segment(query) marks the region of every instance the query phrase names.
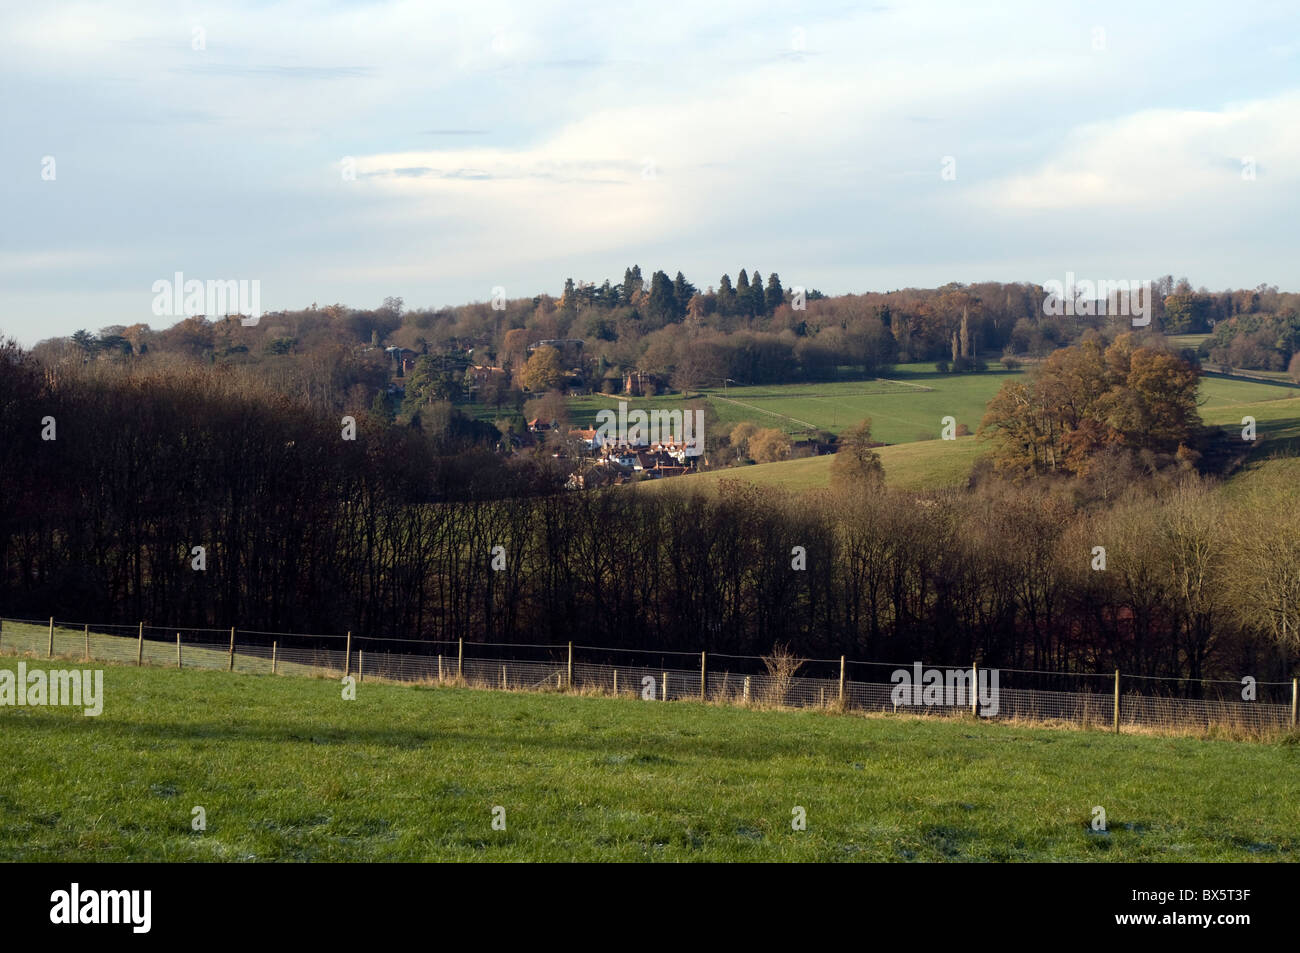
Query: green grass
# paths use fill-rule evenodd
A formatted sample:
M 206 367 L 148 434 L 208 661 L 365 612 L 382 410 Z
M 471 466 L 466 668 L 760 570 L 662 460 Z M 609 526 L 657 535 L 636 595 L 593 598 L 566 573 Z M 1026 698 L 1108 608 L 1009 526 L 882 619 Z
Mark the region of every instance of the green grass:
M 1007 377 L 1019 373 L 993 369 L 979 374 L 943 375 L 936 372 L 932 364 L 899 365 L 881 379 L 717 388 L 693 392 L 691 398 L 707 400 L 721 426 L 728 431 L 743 421 L 804 436 L 818 429 L 836 433 L 869 417 L 873 420 L 873 435 L 880 441 L 891 444 L 938 438 L 945 415 L 975 430 L 987 404 Z M 593 427 L 600 409 L 615 408 L 624 398 L 633 409 L 681 410 L 690 401 L 681 394 L 628 399 L 618 395 L 594 395 L 570 398 L 567 403 L 573 427 Z M 494 419 L 496 412 L 477 404 L 462 408 L 480 419 Z
M 1300 454 L 1300 387 L 1247 380 L 1209 374 L 1201 381 L 1199 410 L 1204 423 L 1240 432 L 1243 416 L 1255 416 L 1257 433 L 1264 440 L 1253 456 L 1260 461 L 1278 454 Z M 975 462 L 989 451 L 989 445 L 971 436 L 950 441 L 934 440 L 905 442 L 879 449 L 888 485 L 902 489 L 924 490 L 959 486 L 965 482 Z M 797 491 L 828 487 L 831 455 L 707 472 L 649 485 L 715 486 L 719 480 L 733 479 L 764 486 L 780 486 Z M 975 430 L 982 416 L 982 406 L 978 414 L 967 410 L 968 417 L 957 419 Z M 912 399 L 931 398 L 934 394 L 923 394 Z M 942 381 L 952 379 L 935 374 Z
M 343 701 L 337 681 L 111 666 L 105 670 L 105 707 L 98 719 L 57 708 L 0 708 L 0 858 L 7 860 L 300 860 L 1024 860 L 1278 860 L 1294 858 L 1300 839 L 1300 746 L 1056 731 L 956 720 L 845 716 L 553 695 L 362 685 L 355 701 Z M 1105 807 L 1110 834 L 1089 832 L 1094 805 Z M 207 831 L 190 830 L 195 805 L 206 809 Z M 807 830 L 790 827 L 794 807 L 807 811 Z M 506 831 L 490 826 L 494 806 L 505 808 Z

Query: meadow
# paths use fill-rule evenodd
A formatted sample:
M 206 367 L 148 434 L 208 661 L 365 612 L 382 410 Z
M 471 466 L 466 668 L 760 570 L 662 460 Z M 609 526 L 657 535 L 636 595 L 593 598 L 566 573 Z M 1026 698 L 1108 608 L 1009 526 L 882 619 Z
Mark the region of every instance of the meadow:
M 1261 443 L 1251 455 L 1257 460 L 1300 452 L 1300 388 L 1286 384 L 1254 381 L 1207 373 L 1201 382 L 1199 411 L 1205 424 L 1240 433 L 1243 417 L 1253 416 Z M 913 490 L 937 489 L 963 485 L 977 460 L 989 452 L 988 444 L 971 435 L 949 440 L 914 440 L 878 448 L 889 487 Z M 723 480 L 737 480 L 763 486 L 781 486 L 797 491 L 828 487 L 832 454 L 779 462 L 709 471 L 655 484 L 656 488 L 669 485 L 712 486 Z M 975 430 L 983 414 L 983 406 L 976 411 L 966 406 L 957 420 Z M 934 394 L 951 393 L 971 400 L 977 391 L 958 387 L 956 391 L 935 390 Z M 952 376 L 938 375 L 940 388 Z M 879 435 L 879 428 L 873 425 L 873 435 Z M 936 432 L 940 417 L 934 418 Z
M 835 434 L 869 416 L 873 421 L 873 436 L 881 442 L 892 444 L 939 438 L 942 417 L 951 416 L 974 431 L 987 404 L 1007 377 L 1020 373 L 994 369 L 978 374 L 939 374 L 931 364 L 897 365 L 884 379 L 716 388 L 691 393 L 707 401 L 721 426 L 728 430 L 746 420 L 762 428 L 772 427 L 803 437 L 821 429 Z M 617 407 L 620 395 L 598 395 L 570 398 L 569 409 L 574 426 L 593 426 L 599 409 Z M 682 408 L 689 402 L 682 394 L 628 400 L 633 408 L 672 410 Z
M 104 712 L 96 718 L 63 708 L 0 708 L 0 857 L 7 861 L 686 860 L 733 861 L 1236 861 L 1293 859 L 1300 844 L 1300 746 L 1293 742 L 1249 743 L 1043 729 L 952 719 L 848 715 L 548 694 L 362 684 L 354 701 L 344 701 L 336 680 L 106 666 Z M 1096 806 L 1106 810 L 1106 831 L 1092 829 Z M 204 809 L 206 830 L 191 829 L 196 806 Z M 807 829 L 793 828 L 802 808 Z

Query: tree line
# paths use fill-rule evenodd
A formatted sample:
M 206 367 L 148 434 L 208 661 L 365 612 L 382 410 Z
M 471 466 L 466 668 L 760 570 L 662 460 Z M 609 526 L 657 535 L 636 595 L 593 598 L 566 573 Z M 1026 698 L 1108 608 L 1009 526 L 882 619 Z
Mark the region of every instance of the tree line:
M 266 388 L 254 389 L 212 368 L 130 375 L 54 374 L 9 346 L 0 358 L 0 567 L 0 615 L 175 625 L 489 642 L 544 642 L 757 655 L 785 642 L 806 656 L 902 662 L 915 659 L 1040 669 L 1200 677 L 1244 672 L 1279 677 L 1292 671 L 1300 629 L 1300 520 L 1283 487 L 1249 503 L 1230 500 L 1187 467 L 1145 473 L 1141 458 L 1119 444 L 1097 450 L 1107 462 L 1076 478 L 1012 482 L 985 471 L 964 490 L 918 493 L 887 490 L 873 471 L 865 432 L 858 464 L 831 490 L 797 496 L 732 484 L 715 493 L 628 488 L 564 493 L 542 459 L 511 459 L 360 415 L 351 441 L 342 422 Z M 205 568 L 194 569 L 194 548 L 202 546 Z

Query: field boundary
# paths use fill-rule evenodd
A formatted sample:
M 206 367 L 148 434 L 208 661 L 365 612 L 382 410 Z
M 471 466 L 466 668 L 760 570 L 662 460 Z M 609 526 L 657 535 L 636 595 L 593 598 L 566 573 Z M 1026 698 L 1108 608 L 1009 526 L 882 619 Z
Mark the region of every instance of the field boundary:
M 1135 729 L 1172 732 L 1225 732 L 1237 736 L 1264 738 L 1296 729 L 1300 682 L 1253 682 L 1257 697 L 1244 701 L 1241 681 L 1180 679 L 1110 673 L 1066 673 L 1007 668 L 857 661 L 846 659 L 778 659 L 704 652 L 654 651 L 568 644 L 477 643 L 369 638 L 346 636 L 87 624 L 0 618 L 0 655 L 226 671 L 253 674 L 322 677 L 525 691 L 572 691 L 666 701 L 689 700 L 770 707 L 977 717 L 992 721 L 1063 723 L 1080 728 Z M 964 695 L 958 686 L 970 675 L 979 689 Z

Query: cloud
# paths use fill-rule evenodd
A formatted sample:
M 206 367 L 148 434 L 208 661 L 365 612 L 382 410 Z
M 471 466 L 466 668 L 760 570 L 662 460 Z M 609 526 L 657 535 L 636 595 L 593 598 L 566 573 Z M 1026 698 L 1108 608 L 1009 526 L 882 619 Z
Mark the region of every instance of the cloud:
M 1262 186 L 1271 191 L 1294 188 L 1300 178 L 1300 93 L 1290 92 L 1274 97 L 1225 106 L 1216 110 L 1144 110 L 1103 122 L 1086 124 L 1072 130 L 1055 153 L 1034 169 L 976 185 L 971 200 L 982 206 L 1019 212 L 1124 209 L 1156 210 L 1194 202 L 1203 210 L 1210 205 L 1239 203 L 1247 196 L 1242 187 Z M 1242 175 L 1253 162 L 1255 180 Z

